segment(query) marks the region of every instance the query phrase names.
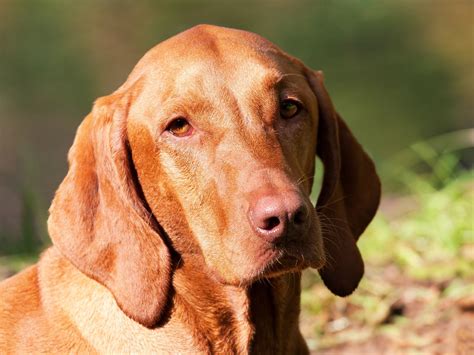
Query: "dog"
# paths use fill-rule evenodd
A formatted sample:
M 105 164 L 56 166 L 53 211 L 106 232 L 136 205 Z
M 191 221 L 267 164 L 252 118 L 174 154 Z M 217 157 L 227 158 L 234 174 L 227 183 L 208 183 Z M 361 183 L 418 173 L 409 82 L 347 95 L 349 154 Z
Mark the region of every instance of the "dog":
M 309 352 L 298 326 L 302 270 L 308 267 L 318 269 L 324 283 L 335 295 L 346 296 L 354 291 L 365 269 L 356 242 L 377 211 L 381 186 L 373 163 L 335 110 L 324 85 L 322 72 L 310 69 L 262 37 L 248 32 L 201 24 L 171 38 L 151 49 L 138 63 L 123 85 L 110 95 L 99 99 L 80 126 L 68 155 L 69 171 L 54 196 L 47 225 L 53 244 L 42 255 L 38 263 L 0 284 L 0 348 L 2 352 L 213 353 L 302 354 Z M 308 199 L 313 185 L 316 154 L 324 165 L 323 182 L 315 208 Z

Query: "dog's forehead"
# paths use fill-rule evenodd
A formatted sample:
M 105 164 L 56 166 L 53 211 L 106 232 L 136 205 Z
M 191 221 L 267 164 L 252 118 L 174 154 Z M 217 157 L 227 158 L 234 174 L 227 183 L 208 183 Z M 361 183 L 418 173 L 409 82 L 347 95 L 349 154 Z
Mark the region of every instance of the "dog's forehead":
M 145 117 L 161 117 L 178 114 L 170 111 L 178 111 L 182 114 L 205 110 L 209 113 L 219 107 L 222 122 L 239 117 L 249 119 L 258 125 L 261 119 L 271 121 L 277 99 L 271 92 L 284 86 L 303 89 L 298 91 L 310 91 L 305 78 L 302 64 L 285 53 L 269 41 L 253 33 L 207 25 L 200 25 L 175 36 L 151 49 L 139 62 L 122 88 L 123 89 L 140 79 L 141 85 L 140 96 L 133 105 L 132 112 L 140 112 Z
M 194 59 L 208 60 L 211 59 L 218 59 L 225 62 L 230 62 L 234 59 L 250 59 L 273 52 L 284 55 L 283 51 L 266 39 L 256 34 L 250 32 L 214 26 L 204 25 L 199 25 L 170 38 L 162 42 L 153 48 L 148 52 L 150 59 L 160 61 L 163 56 L 167 60 L 171 58 L 188 63 Z
M 234 82 L 241 84 L 245 81 L 254 81 L 264 77 L 268 80 L 277 81 L 280 76 L 287 74 L 302 73 L 302 65 L 269 41 L 259 35 L 245 31 L 207 25 L 199 25 L 181 33 L 162 42 L 150 50 L 138 63 L 129 78 L 128 82 L 133 82 L 145 74 L 155 82 L 159 81 L 174 81 L 195 79 L 199 77 L 218 80 L 230 84 Z

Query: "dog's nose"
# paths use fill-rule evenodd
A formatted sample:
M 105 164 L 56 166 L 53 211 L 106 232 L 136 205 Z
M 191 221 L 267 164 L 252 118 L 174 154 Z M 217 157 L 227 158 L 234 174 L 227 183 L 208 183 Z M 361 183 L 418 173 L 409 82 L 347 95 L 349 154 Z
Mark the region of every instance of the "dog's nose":
M 304 230 L 309 218 L 309 212 L 307 207 L 296 193 L 290 193 L 282 195 L 265 195 L 255 199 L 253 204 L 251 204 L 249 212 L 249 218 L 254 229 L 258 235 L 270 242 L 276 242 L 287 235 L 292 235 L 296 232 Z

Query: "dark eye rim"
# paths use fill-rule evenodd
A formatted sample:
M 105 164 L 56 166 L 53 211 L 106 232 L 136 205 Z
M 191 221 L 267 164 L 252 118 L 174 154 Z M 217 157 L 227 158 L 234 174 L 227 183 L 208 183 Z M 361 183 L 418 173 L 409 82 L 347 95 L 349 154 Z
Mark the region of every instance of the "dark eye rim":
M 179 116 L 172 119 L 167 123 L 165 128 L 165 132 L 167 132 L 175 137 L 180 138 L 191 136 L 194 132 L 194 128 L 190 121 L 186 117 L 180 116 Z M 183 121 L 183 124 L 188 125 L 190 127 L 188 131 L 181 135 L 173 132 L 173 127 L 178 121 Z
M 293 98 L 285 98 L 281 100 L 279 105 L 280 115 L 285 119 L 290 119 L 297 116 L 303 111 L 304 107 L 301 101 L 298 100 Z M 289 103 L 296 106 L 296 110 L 295 113 L 290 116 L 285 116 L 282 114 L 283 106 L 285 103 Z

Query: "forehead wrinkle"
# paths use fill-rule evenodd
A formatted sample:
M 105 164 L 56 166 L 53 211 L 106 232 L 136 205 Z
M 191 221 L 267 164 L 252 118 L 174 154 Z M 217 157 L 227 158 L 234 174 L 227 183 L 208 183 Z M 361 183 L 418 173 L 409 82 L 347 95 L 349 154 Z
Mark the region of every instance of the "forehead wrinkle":
M 219 108 L 224 105 L 224 115 L 231 118 L 225 120 L 233 129 L 233 135 L 237 135 L 240 139 L 233 139 L 232 150 L 238 150 L 242 155 L 242 159 L 247 156 L 252 159 L 259 159 L 263 156 L 269 155 L 263 151 L 268 150 L 268 144 L 272 145 L 271 149 L 277 155 L 278 140 L 276 136 L 276 132 L 270 124 L 273 120 L 275 113 L 275 107 L 277 100 L 277 96 L 274 91 L 275 86 L 281 76 L 281 73 L 272 68 L 265 68 L 261 71 L 261 64 L 259 67 L 260 75 L 245 75 L 244 78 L 252 78 L 252 80 L 238 80 L 239 76 L 235 77 L 226 85 L 221 86 L 218 97 L 218 102 Z M 276 157 L 273 161 L 279 161 Z M 230 129 L 226 132 L 232 132 Z
M 257 128 L 267 130 L 272 127 L 275 119 L 278 105 L 278 89 L 277 85 L 279 78 L 279 73 L 274 70 L 272 70 L 261 76 L 260 80 L 251 82 L 253 83 L 249 88 L 249 95 L 244 95 L 243 99 L 250 111 L 250 114 L 258 124 Z
M 176 80 L 171 80 L 169 87 L 157 94 L 158 98 L 155 102 L 158 102 L 154 106 L 150 113 L 151 107 L 147 108 L 151 115 L 168 114 L 184 114 L 182 115 L 192 114 L 199 115 L 205 113 L 211 113 L 214 107 L 212 95 L 206 93 L 220 91 L 216 89 L 209 89 L 216 86 L 215 80 L 209 80 L 208 78 L 214 76 L 207 73 L 210 70 L 204 66 L 195 66 L 183 73 L 179 73 Z M 156 89 L 152 87 L 148 91 L 153 91 Z
M 168 114 L 173 115 L 182 115 L 188 118 L 192 118 L 195 116 L 200 116 L 204 114 L 208 114 L 212 113 L 214 107 L 209 100 L 206 99 L 200 92 L 196 91 L 189 91 L 187 95 L 178 96 L 170 99 L 163 103 L 162 110 Z M 193 96 L 193 100 L 189 100 L 187 97 L 189 94 L 192 98 Z
M 230 91 L 235 98 L 236 105 L 239 107 L 240 115 L 244 123 L 250 128 L 254 127 L 258 129 L 269 115 L 269 107 L 274 105 L 274 100 L 268 100 L 275 96 L 272 91 L 275 84 L 278 79 L 279 73 L 273 69 L 264 68 L 260 65 L 251 65 L 236 72 L 232 81 L 229 87 Z M 251 78 L 251 80 L 246 79 Z

